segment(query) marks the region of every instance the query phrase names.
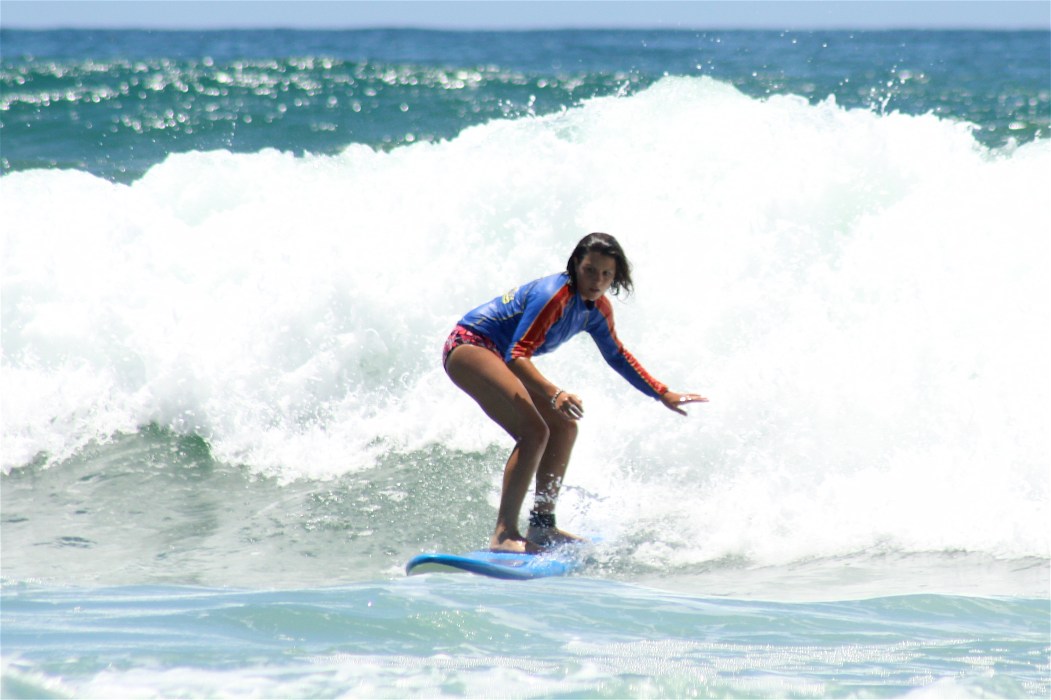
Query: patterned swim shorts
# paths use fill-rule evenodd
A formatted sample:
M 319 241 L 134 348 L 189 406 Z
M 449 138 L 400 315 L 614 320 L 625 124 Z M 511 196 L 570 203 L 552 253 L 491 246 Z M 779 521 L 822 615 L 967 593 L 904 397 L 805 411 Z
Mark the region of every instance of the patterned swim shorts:
M 493 341 L 487 337 L 479 334 L 461 325 L 457 325 L 448 337 L 444 345 L 442 360 L 444 367 L 446 364 L 449 356 L 453 349 L 461 345 L 472 345 L 485 348 L 493 352 L 499 356 L 500 354 Z

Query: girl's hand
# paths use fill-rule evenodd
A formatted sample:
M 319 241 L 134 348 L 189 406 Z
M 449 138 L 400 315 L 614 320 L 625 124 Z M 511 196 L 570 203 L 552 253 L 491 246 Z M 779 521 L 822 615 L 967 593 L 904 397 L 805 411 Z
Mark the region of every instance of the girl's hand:
M 707 402 L 708 399 L 698 394 L 686 393 L 680 393 L 668 391 L 660 397 L 660 401 L 668 408 L 683 416 L 688 415 L 683 407 L 687 404 L 698 402 Z
M 563 417 L 570 420 L 578 420 L 584 416 L 582 400 L 577 396 L 561 390 L 552 403 L 553 408 Z

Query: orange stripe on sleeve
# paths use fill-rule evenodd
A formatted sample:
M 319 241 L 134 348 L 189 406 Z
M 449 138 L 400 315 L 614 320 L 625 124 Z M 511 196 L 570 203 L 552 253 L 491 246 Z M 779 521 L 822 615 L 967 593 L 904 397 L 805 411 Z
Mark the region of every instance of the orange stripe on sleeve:
M 512 348 L 511 353 L 511 359 L 532 357 L 543 344 L 549 329 L 562 315 L 572 293 L 568 285 L 563 285 L 545 304 L 526 330 Z

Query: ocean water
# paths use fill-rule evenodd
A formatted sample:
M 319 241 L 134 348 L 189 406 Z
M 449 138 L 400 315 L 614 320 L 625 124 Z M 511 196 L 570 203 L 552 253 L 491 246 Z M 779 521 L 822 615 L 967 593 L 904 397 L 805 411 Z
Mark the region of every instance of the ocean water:
M 34 32 L 0 31 L 0 181 L 3 469 L 0 478 L 0 669 L 3 697 L 1047 697 L 1051 690 L 1050 333 L 1051 35 L 1047 32 L 205 32 Z M 616 234 L 635 264 L 636 295 L 614 304 L 621 339 L 660 380 L 711 399 L 684 419 L 653 404 L 611 373 L 585 338 L 538 361 L 543 371 L 588 404 L 558 515 L 565 528 L 601 537 L 581 573 L 564 579 L 510 583 L 450 574 L 405 578 L 403 564 L 420 550 L 464 551 L 487 541 L 508 441 L 441 372 L 440 344 L 463 311 L 523 281 L 560 269 L 577 238 L 594 229 Z

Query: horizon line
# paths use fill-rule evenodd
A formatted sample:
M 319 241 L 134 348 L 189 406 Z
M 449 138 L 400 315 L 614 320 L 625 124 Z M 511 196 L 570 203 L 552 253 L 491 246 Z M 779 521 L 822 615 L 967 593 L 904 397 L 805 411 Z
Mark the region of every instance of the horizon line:
M 396 0 L 122 0 L 3 0 L 0 28 L 22 30 L 116 30 L 223 31 L 271 29 L 330 31 L 407 29 L 441 31 L 675 30 L 692 31 L 727 30 L 813 31 L 828 30 L 858 31 L 901 30 L 1051 31 L 1051 2 L 1036 0 L 657 0 L 646 2 L 627 0 Z
M 187 25 L 183 26 L 111 25 L 75 26 L 70 25 L 36 26 L 11 26 L 0 22 L 0 31 L 41 32 L 139 31 L 144 32 L 242 32 L 265 31 L 336 32 L 367 31 L 411 31 L 444 33 L 515 33 L 583 31 L 662 32 L 746 31 L 769 32 L 885 32 L 889 31 L 906 32 L 942 31 L 947 32 L 1034 32 L 1051 33 L 1051 29 L 1045 29 L 1022 25 L 985 26 L 971 25 L 949 26 L 888 25 L 882 26 L 828 25 L 768 26 L 726 25 L 692 26 L 640 25 L 561 25 L 526 27 L 472 27 L 413 25 L 352 25 L 323 27 L 310 25 L 259 25 L 245 26 L 227 25 L 203 26 Z

